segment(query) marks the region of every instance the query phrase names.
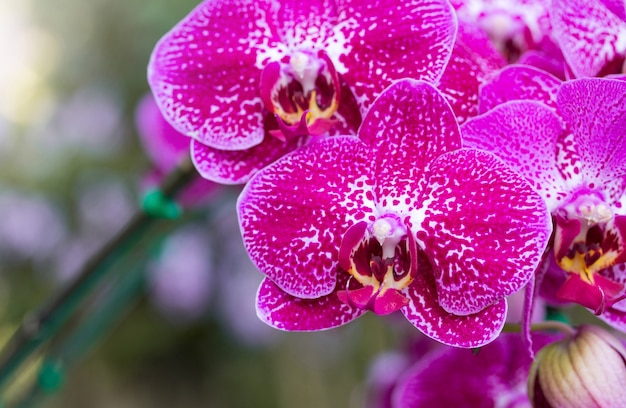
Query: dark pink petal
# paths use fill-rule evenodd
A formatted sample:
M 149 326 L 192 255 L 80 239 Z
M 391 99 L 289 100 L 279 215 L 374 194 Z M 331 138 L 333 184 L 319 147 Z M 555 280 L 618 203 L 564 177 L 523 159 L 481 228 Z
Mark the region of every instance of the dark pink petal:
M 257 314 L 262 321 L 275 328 L 288 331 L 316 331 L 341 326 L 355 319 L 365 313 L 366 311 L 346 304 L 340 301 L 336 293 L 334 292 L 316 299 L 305 299 L 294 297 L 284 292 L 270 280 L 265 278 L 258 291 L 256 304 Z
M 339 28 L 342 37 L 347 39 L 346 47 L 348 51 L 339 57 L 340 64 L 337 68 L 351 86 L 361 104 L 361 112 L 364 114 L 369 106 L 380 92 L 394 81 L 403 78 L 411 78 L 434 82 L 440 78 L 451 53 L 456 32 L 456 19 L 450 5 L 444 0 L 384 0 L 362 1 L 339 0 L 337 7 L 341 16 L 346 16 Z
M 602 188 L 609 202 L 619 200 L 623 193 L 626 174 L 626 109 L 626 82 L 617 80 L 594 78 L 576 80 L 564 83 L 559 90 L 557 97 L 559 112 L 568 124 L 573 135 L 575 149 L 580 158 L 582 178 L 592 188 Z
M 623 0 L 600 0 L 610 11 L 622 20 L 626 20 L 626 5 Z
M 404 292 L 411 302 L 401 310 L 407 320 L 426 335 L 438 341 L 448 345 L 467 348 L 482 346 L 494 340 L 501 331 L 506 318 L 507 303 L 504 299 L 475 314 L 463 316 L 451 314 L 446 311 L 439 305 L 437 291 L 433 274 L 429 262 L 422 254 L 421 258 L 418 262 L 419 266 L 419 271 L 414 281 Z
M 596 76 L 613 63 L 623 61 L 626 50 L 626 23 L 613 13 L 601 2 L 597 0 L 553 0 L 552 11 L 552 22 L 555 37 L 561 47 L 565 58 L 576 77 Z
M 424 181 L 424 169 L 433 160 L 443 153 L 460 148 L 460 132 L 453 112 L 443 96 L 431 85 L 425 82 L 406 79 L 399 81 L 388 88 L 377 98 L 364 120 L 359 132 L 359 138 L 376 150 L 374 162 L 376 186 L 376 196 L 383 207 L 393 207 L 395 211 L 417 199 L 415 191 Z M 411 200 L 399 202 L 399 198 Z
M 500 71 L 498 75 L 482 86 L 480 92 L 480 99 L 479 103 L 480 113 L 484 113 L 505 102 L 515 100 L 532 100 L 541 102 L 555 109 L 556 109 L 556 96 L 558 88 L 562 82 L 557 78 L 548 73 L 532 67 L 520 65 L 511 65 Z
M 287 142 L 283 142 L 273 137 L 266 137 L 261 144 L 241 151 L 233 151 L 214 149 L 194 140 L 192 144 L 192 159 L 197 170 L 206 179 L 223 184 L 242 184 L 247 182 L 255 173 L 296 148 L 305 141 L 300 137 Z
M 464 149 L 443 155 L 431 164 L 429 169 L 428 188 L 421 200 L 425 203 L 424 208 L 412 215 L 411 231 L 417 231 L 417 239 L 431 260 L 436 280 L 439 303 L 448 312 L 463 315 L 476 313 L 522 288 L 530 279 L 538 265 L 551 233 L 551 221 L 543 200 L 524 179 L 494 155 L 483 151 Z
M 532 361 L 525 352 L 520 334 L 506 332 L 493 342 L 483 347 L 476 353 L 469 350 L 453 348 L 439 348 L 420 360 L 405 373 L 397 385 L 394 394 L 394 407 L 411 408 L 432 408 L 465 407 L 482 408 L 505 407 L 521 407 L 530 406 L 527 395 L 526 383 Z M 552 341 L 558 340 L 560 336 L 536 334 L 532 337 L 537 350 Z
M 373 179 L 369 169 L 373 159 L 371 149 L 354 137 L 332 137 L 311 144 L 293 152 L 256 174 L 250 181 L 239 197 L 238 208 L 243 238 L 250 257 L 257 267 L 287 293 L 300 298 L 316 298 L 327 295 L 335 290 L 337 276 L 338 252 L 343 233 L 353 224 L 368 217 L 373 221 L 375 211 L 372 190 Z
M 277 4 L 273 1 L 215 0 L 203 2 L 161 39 L 153 52 L 148 69 L 148 79 L 154 94 L 164 114 L 177 130 L 215 148 L 231 150 L 240 150 L 259 144 L 264 137 L 262 105 L 258 90 L 262 61 L 268 58 L 267 54 L 269 47 L 275 47 L 278 38 L 272 18 Z
M 535 189 L 544 199 L 550 213 L 563 203 L 570 190 L 566 185 L 559 171 L 556 152 L 557 142 L 563 131 L 561 121 L 554 111 L 540 103 L 528 101 L 512 101 L 498 106 L 494 109 L 478 117 L 472 119 L 461 127 L 464 146 L 489 151 L 497 156 L 531 183 Z
M 442 92 L 452 107 L 459 123 L 463 123 L 467 119 L 478 114 L 478 98 L 479 86 L 483 83 L 499 69 L 505 66 L 506 60 L 493 46 L 488 37 L 476 27 L 466 24 L 460 24 L 459 29 L 451 58 L 439 83 L 438 89 Z
M 529 50 L 520 56 L 517 64 L 530 66 L 546 72 L 561 80 L 565 80 L 566 78 L 567 67 L 564 58 L 560 52 L 560 50 L 554 55 L 534 50 Z

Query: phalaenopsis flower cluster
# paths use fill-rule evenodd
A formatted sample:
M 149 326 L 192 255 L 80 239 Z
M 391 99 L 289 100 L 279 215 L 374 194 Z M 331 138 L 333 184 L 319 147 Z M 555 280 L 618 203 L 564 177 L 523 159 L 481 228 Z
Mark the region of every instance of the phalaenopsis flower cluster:
M 618 337 L 626 328 L 626 82 L 622 81 L 626 52 L 626 5 L 620 0 L 575 0 L 204 0 L 156 44 L 147 72 L 151 91 L 171 131 L 155 132 L 151 150 L 157 168 L 169 168 L 187 145 L 199 174 L 212 182 L 243 185 L 237 204 L 241 234 L 250 258 L 264 276 L 256 298 L 257 317 L 272 327 L 289 331 L 315 331 L 341 326 L 368 312 L 380 315 L 402 314 L 414 328 L 412 342 L 425 349 L 417 355 L 400 351 L 387 368 L 384 357 L 371 367 L 368 406 L 418 407 L 449 406 L 626 406 L 626 353 Z M 545 319 L 544 308 L 565 309 L 576 303 L 607 325 L 573 327 Z

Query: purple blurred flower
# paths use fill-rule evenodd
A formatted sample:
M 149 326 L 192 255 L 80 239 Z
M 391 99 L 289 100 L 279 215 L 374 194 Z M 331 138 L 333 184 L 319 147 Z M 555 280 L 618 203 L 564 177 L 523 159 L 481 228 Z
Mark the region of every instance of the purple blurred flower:
M 529 407 L 530 403 L 527 394 L 527 380 L 532 361 L 525 351 L 526 347 L 518 333 L 504 333 L 493 342 L 483 347 L 476 353 L 469 350 L 446 347 L 442 347 L 432 351 L 403 373 L 393 392 L 390 405 L 380 405 L 380 408 L 387 407 L 410 408 L 467 407 L 484 408 L 499 407 L 516 408 Z M 559 337 L 553 335 L 533 334 L 533 343 L 535 351 Z
M 211 246 L 204 228 L 192 226 L 186 227 L 171 235 L 166 241 L 159 259 L 152 263 L 148 269 L 151 299 L 162 313 L 174 322 L 186 322 L 200 317 L 206 310 L 210 296 L 212 284 L 212 254 L 210 250 Z
M 489 153 L 461 148 L 460 134 L 453 112 L 441 94 L 426 82 L 403 80 L 394 84 L 376 100 L 359 131 L 359 138 L 348 136 L 323 139 L 289 155 L 258 173 L 244 189 L 238 203 L 244 242 L 253 261 L 267 277 L 259 290 L 257 305 L 259 316 L 270 325 L 287 330 L 318 330 L 342 325 L 371 310 L 379 315 L 400 310 L 412 324 L 428 335 L 444 343 L 473 348 L 491 341 L 501 330 L 506 314 L 506 296 L 520 289 L 530 278 L 540 259 L 550 234 L 549 218 L 542 200 L 523 179 Z
M 3 260 L 15 258 L 20 260 L 27 259 L 41 261 L 51 256 L 54 250 L 58 248 L 67 235 L 66 225 L 61 214 L 55 206 L 43 197 L 15 191 L 5 190 L 0 195 L 0 212 L 3 216 L 3 220 L 0 224 L 0 250 Z
M 499 50 L 506 56 L 518 57 L 523 52 L 530 49 L 540 49 L 545 42 L 550 41 L 551 26 L 548 14 L 550 0 L 450 0 L 460 20 L 473 23 L 486 32 Z
M 196 166 L 205 178 L 225 184 L 244 183 L 257 171 L 286 153 L 307 142 L 310 136 L 326 133 L 354 134 L 374 97 L 396 79 L 407 77 L 435 82 L 440 78 L 450 55 L 456 31 L 456 19 L 448 2 L 443 0 L 381 0 L 371 1 L 355 0 L 298 2 L 271 0 L 208 0 L 203 2 L 157 44 L 149 65 L 148 79 L 161 110 L 177 130 L 193 138 L 192 153 Z
M 190 155 L 190 139 L 173 128 L 164 118 L 151 94 L 146 94 L 139 103 L 135 115 L 136 126 L 141 141 L 148 156 L 155 167 L 143 181 L 147 188 L 152 188 L 157 186 L 162 182 L 169 172 L 173 171 L 182 160 Z M 192 206 L 206 201 L 216 192 L 218 185 L 197 176 L 180 194 L 179 201 L 186 206 Z
M 626 54 L 626 7 L 624 1 L 614 0 L 553 0 L 551 12 L 551 18 L 555 35 L 566 60 L 575 76 L 581 77 L 623 73 Z
M 623 299 L 626 274 L 621 264 L 626 261 L 626 170 L 626 139 L 623 134 L 626 124 L 626 82 L 615 80 L 594 78 L 564 82 L 558 89 L 554 103 L 555 109 L 533 101 L 512 101 L 499 105 L 492 110 L 466 123 L 462 128 L 465 146 L 492 151 L 531 182 L 544 199 L 553 217 L 555 224 L 553 255 L 548 256 L 544 268 L 549 269 L 553 265 L 568 277 L 555 295 L 562 301 L 575 301 L 591 309 L 615 327 L 626 329 L 626 302 L 616 303 Z

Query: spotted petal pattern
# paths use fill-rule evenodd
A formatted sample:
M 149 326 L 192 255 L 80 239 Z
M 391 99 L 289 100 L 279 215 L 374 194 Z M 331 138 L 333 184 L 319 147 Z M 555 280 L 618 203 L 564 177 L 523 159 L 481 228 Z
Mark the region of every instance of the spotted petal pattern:
M 626 50 L 626 22 L 613 13 L 599 0 L 553 0 L 551 16 L 554 34 L 572 71 L 577 77 L 592 76 L 598 75 L 612 63 L 623 60 Z
M 560 114 L 568 124 L 573 135 L 576 152 L 580 158 L 582 177 L 593 188 L 602 188 L 610 201 L 619 201 L 624 191 L 626 176 L 626 120 L 626 81 L 595 78 L 587 78 L 564 83 L 557 94 L 557 102 Z
M 435 280 L 431 266 L 424 253 L 420 251 L 420 257 L 418 262 L 419 270 L 416 278 L 412 285 L 406 289 L 405 293 L 410 300 L 409 304 L 401 310 L 407 319 L 416 327 L 426 335 L 444 344 L 467 348 L 482 346 L 494 340 L 501 331 L 506 319 L 507 311 L 507 304 L 504 299 L 475 314 L 463 316 L 450 314 L 439 305 Z
M 239 198 L 238 207 L 244 242 L 252 260 L 279 288 L 291 295 L 301 298 L 316 298 L 330 294 L 335 289 L 337 277 L 338 251 L 343 233 L 354 223 L 369 217 L 374 213 L 372 187 L 373 183 L 369 166 L 373 159 L 371 150 L 355 137 L 332 137 L 304 147 L 290 154 L 268 167 L 251 179 Z
M 381 94 L 366 117 L 359 131 L 359 138 L 377 151 L 375 164 L 375 175 L 376 185 L 375 196 L 380 198 L 381 207 L 392 207 L 407 206 L 417 198 L 413 193 L 418 187 L 423 185 L 425 180 L 424 170 L 430 162 L 443 153 L 460 148 L 461 144 L 459 128 L 449 104 L 433 86 L 421 81 L 402 80 Z
M 292 296 L 284 292 L 270 280 L 266 278 L 262 283 L 257 294 L 257 314 L 262 321 L 275 328 L 288 331 L 317 331 L 337 327 L 350 322 L 365 313 L 365 310 L 355 308 L 341 302 L 336 292 L 314 299 L 305 299 Z M 337 286 L 345 287 L 347 274 L 345 274 Z
M 345 79 L 352 87 L 361 105 L 361 110 L 364 114 L 377 95 L 394 81 L 403 78 L 410 78 L 433 82 L 439 80 L 450 57 L 456 33 L 457 24 L 453 9 L 446 0 L 390 0 L 360 1 L 340 0 L 338 4 L 339 16 L 345 17 L 346 26 L 341 31 L 348 40 L 346 46 L 349 52 L 343 53 L 338 59 L 340 63 L 339 72 L 343 73 L 340 67 L 345 67 Z
M 439 304 L 448 312 L 460 315 L 467 315 L 476 313 L 517 291 L 527 283 L 538 265 L 551 233 L 551 223 L 543 199 L 534 192 L 533 188 L 503 162 L 492 154 L 478 150 L 463 149 L 440 156 L 429 168 L 428 188 L 423 196 L 424 207 L 411 217 L 418 239 L 432 263 L 437 285 Z
M 562 204 L 568 190 L 559 170 L 556 153 L 557 143 L 563 131 L 561 121 L 554 111 L 542 104 L 530 101 L 512 101 L 498 106 L 494 109 L 478 117 L 474 118 L 462 126 L 462 131 L 464 146 L 489 151 L 505 161 L 509 166 L 527 179 L 542 196 L 547 204 L 549 211 L 553 211 Z

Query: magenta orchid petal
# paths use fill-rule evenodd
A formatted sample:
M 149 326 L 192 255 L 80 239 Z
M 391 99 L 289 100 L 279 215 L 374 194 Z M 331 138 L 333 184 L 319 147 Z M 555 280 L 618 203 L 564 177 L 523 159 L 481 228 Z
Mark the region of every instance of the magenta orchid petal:
M 372 215 L 375 211 L 373 202 L 366 200 L 366 196 L 373 197 L 369 167 L 373 159 L 371 149 L 354 137 L 332 137 L 304 147 L 284 157 L 253 177 L 242 192 L 238 202 L 238 208 L 244 242 L 251 258 L 258 268 L 287 293 L 302 298 L 315 298 L 327 295 L 335 290 L 337 277 L 338 255 L 342 235 L 351 225 Z M 341 174 L 336 173 L 341 168 Z
M 202 2 L 158 43 L 152 55 L 148 70 L 148 80 L 164 115 L 179 131 L 211 147 L 226 150 L 240 150 L 259 144 L 264 136 L 262 102 L 259 96 L 259 80 L 262 69 L 256 64 L 267 58 L 268 47 L 274 45 L 278 38 L 273 19 L 277 6 L 277 2 L 265 0 L 252 2 L 243 0 L 230 1 L 216 0 Z
M 405 293 L 410 300 L 410 304 L 401 309 L 407 320 L 426 335 L 444 344 L 462 348 L 480 347 L 494 340 L 500 333 L 505 323 L 507 312 L 507 302 L 503 299 L 495 304 L 475 314 L 463 316 L 451 314 L 446 311 L 439 305 L 437 291 L 432 270 L 428 261 L 422 252 L 419 262 L 419 271 L 412 285 L 405 289 Z
M 442 154 L 460 148 L 461 144 L 460 131 L 453 112 L 444 97 L 431 85 L 423 81 L 402 80 L 387 88 L 377 99 L 374 105 L 366 116 L 359 131 L 359 138 L 376 150 L 375 172 L 376 186 L 375 195 L 383 200 L 379 204 L 385 207 L 396 207 L 414 202 L 417 198 L 414 193 L 418 186 L 424 182 L 424 170 L 431 161 Z M 409 202 L 398 203 L 398 198 L 410 198 Z
M 199 173 L 206 179 L 222 184 L 240 184 L 245 183 L 257 172 L 282 156 L 295 149 L 303 143 L 303 139 L 294 139 L 285 143 L 273 137 L 266 137 L 261 144 L 245 150 L 233 151 L 214 149 L 195 140 L 192 142 L 191 149 L 192 160 Z
M 478 114 L 478 101 L 479 87 L 495 72 L 506 65 L 506 60 L 493 46 L 488 37 L 476 27 L 466 24 L 460 24 L 452 55 L 441 79 L 438 88 L 444 95 L 451 106 L 460 125 L 469 118 Z
M 626 126 L 626 81 L 595 78 L 586 78 L 567 82 L 562 85 L 557 95 L 557 101 L 560 114 L 567 123 L 573 135 L 576 151 L 580 158 L 582 176 L 591 188 L 603 188 L 608 199 L 612 202 L 620 199 L 624 191 L 624 184 L 626 176 L 626 134 L 624 130 Z
M 626 49 L 626 22 L 610 11 L 600 0 L 553 0 L 551 18 L 554 34 L 572 71 L 578 77 L 599 75 L 608 65 L 623 59 Z
M 553 211 L 565 200 L 567 188 L 559 170 L 559 166 L 555 152 L 558 141 L 563 131 L 561 121 L 554 111 L 543 104 L 531 101 L 514 101 L 505 103 L 486 113 L 469 121 L 461 127 L 464 146 L 489 151 L 497 156 L 531 183 L 537 192 L 544 198 L 549 211 Z
M 622 20 L 626 20 L 626 5 L 623 0 L 600 0 L 602 4 L 604 4 L 611 12 L 617 16 Z
M 426 204 L 419 215 L 412 218 L 418 241 L 432 262 L 440 305 L 449 312 L 461 315 L 474 314 L 522 288 L 530 279 L 538 265 L 551 233 L 551 224 L 544 201 L 524 179 L 494 155 L 483 151 L 463 149 L 440 156 L 429 167 L 428 187 L 422 199 Z
M 546 72 L 561 80 L 565 80 L 566 78 L 567 66 L 563 56 L 559 49 L 555 50 L 555 55 L 534 50 L 530 50 L 522 54 L 516 64 L 530 66 Z
M 453 10 L 446 0 L 413 0 L 401 1 L 377 0 L 372 2 L 343 0 L 337 5 L 341 15 L 347 17 L 340 31 L 347 40 L 346 47 L 350 50 L 339 57 L 339 61 L 346 69 L 337 68 L 353 89 L 357 98 L 361 103 L 361 113 L 365 113 L 376 96 L 386 87 L 396 80 L 403 78 L 411 78 L 434 82 L 438 81 L 450 57 L 456 33 L 456 18 Z M 389 13 L 380 13 L 386 9 Z
M 480 90 L 480 98 L 479 105 L 480 113 L 484 113 L 507 101 L 528 99 L 541 102 L 555 109 L 556 109 L 556 99 L 557 91 L 562 81 L 548 73 L 532 67 L 520 65 L 510 65 L 503 69 L 495 76 L 482 86 Z
M 286 293 L 273 283 L 270 279 L 266 278 L 262 283 L 257 294 L 257 314 L 262 321 L 275 328 L 290 331 L 316 331 L 341 326 L 355 319 L 365 313 L 365 310 L 350 306 L 340 301 L 339 297 L 334 293 L 314 299 L 306 299 L 294 297 Z
M 428 354 L 406 371 L 397 384 L 393 396 L 394 407 L 410 408 L 469 407 L 521 407 L 530 406 L 527 394 L 526 383 L 532 361 L 526 353 L 519 334 L 508 333 L 502 335 L 495 341 L 485 346 L 477 353 L 467 350 L 452 348 L 440 348 Z M 536 334 L 533 338 L 536 351 L 561 336 Z

